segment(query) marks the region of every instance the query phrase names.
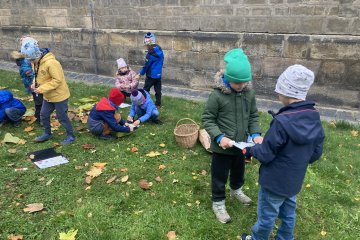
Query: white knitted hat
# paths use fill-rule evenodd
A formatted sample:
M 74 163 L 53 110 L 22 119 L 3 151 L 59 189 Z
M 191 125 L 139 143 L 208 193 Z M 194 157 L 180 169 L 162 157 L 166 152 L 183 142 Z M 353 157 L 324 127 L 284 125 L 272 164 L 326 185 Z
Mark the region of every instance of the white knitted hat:
M 122 68 L 123 67 L 127 67 L 127 65 L 123 58 L 119 58 L 118 60 L 117 58 L 117 63 L 118 69 Z
M 280 75 L 277 81 L 275 92 L 285 96 L 294 98 L 304 100 L 306 99 L 306 95 L 314 81 L 314 74 L 312 71 L 301 65 L 296 64 L 289 67 Z

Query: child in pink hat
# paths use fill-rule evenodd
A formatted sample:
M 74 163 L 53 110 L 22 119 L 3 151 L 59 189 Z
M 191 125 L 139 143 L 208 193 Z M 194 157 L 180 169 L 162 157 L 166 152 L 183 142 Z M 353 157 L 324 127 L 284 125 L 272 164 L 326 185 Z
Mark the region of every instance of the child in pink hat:
M 132 91 L 137 90 L 139 82 L 135 75 L 137 75 L 135 71 L 134 71 L 128 66 L 123 58 L 120 58 L 116 60 L 118 69 L 115 75 L 115 85 L 124 95 L 129 97 Z

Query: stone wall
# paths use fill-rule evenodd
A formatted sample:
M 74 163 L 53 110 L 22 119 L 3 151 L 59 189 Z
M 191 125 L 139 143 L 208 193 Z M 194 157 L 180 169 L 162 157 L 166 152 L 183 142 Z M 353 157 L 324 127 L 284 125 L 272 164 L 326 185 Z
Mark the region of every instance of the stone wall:
M 165 51 L 164 84 L 176 85 L 193 88 L 209 88 L 215 71 L 224 67 L 223 58 L 224 53 L 233 47 L 242 47 L 249 56 L 253 67 L 254 85 L 259 95 L 273 97 L 273 89 L 278 75 L 290 65 L 296 63 L 304 64 L 316 73 L 316 81 L 308 97 L 323 104 L 360 108 L 360 102 L 360 0 L 179 0 L 99 0 L 95 1 L 77 0 L 0 0 L 0 59 L 9 60 L 9 51 L 18 48 L 18 38 L 25 34 L 30 34 L 39 40 L 41 47 L 50 47 L 62 63 L 66 70 L 111 75 L 115 72 L 115 60 L 120 57 L 125 58 L 135 70 L 139 70 L 144 58 L 143 34 L 150 30 L 155 32 L 159 44 Z

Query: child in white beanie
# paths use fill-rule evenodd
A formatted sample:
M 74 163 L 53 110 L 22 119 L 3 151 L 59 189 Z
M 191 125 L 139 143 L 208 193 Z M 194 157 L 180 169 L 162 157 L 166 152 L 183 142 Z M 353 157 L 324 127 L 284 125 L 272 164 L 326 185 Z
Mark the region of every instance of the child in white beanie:
M 115 87 L 119 89 L 125 96 L 129 97 L 132 91 L 136 90 L 138 88 L 138 84 L 139 84 L 138 78 L 136 78 L 136 72 L 134 71 L 128 66 L 123 58 L 119 58 L 116 62 L 117 62 L 117 67 L 118 69 L 115 75 Z
M 323 149 L 324 135 L 324 131 L 321 124 L 319 112 L 314 107 L 315 103 L 305 100 L 308 91 L 314 80 L 314 72 L 301 65 L 294 65 L 287 68 L 279 77 L 276 85 L 275 92 L 279 94 L 279 99 L 285 105 L 274 116 L 269 129 L 264 138 L 262 144 L 258 144 L 251 148 L 247 148 L 243 153 L 248 157 L 253 156 L 261 163 L 259 174 L 258 215 L 257 221 L 252 228 L 252 234 L 242 234 L 242 240 L 263 239 L 269 239 L 277 217 L 282 220 L 274 239 L 294 239 L 294 232 L 296 216 L 296 196 L 300 191 L 308 165 L 320 158 Z

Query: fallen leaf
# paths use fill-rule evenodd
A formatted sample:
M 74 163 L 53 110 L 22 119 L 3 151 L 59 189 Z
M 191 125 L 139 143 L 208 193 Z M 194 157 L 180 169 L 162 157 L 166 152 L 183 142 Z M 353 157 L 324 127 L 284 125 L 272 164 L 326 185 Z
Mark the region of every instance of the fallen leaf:
M 86 150 L 91 149 L 95 149 L 96 147 L 96 145 L 94 144 L 83 144 L 82 147 Z
M 187 206 L 190 207 L 192 206 L 192 203 L 187 203 Z
M 336 128 L 336 122 L 334 121 L 330 121 L 329 124 L 330 127 Z
M 90 218 L 92 217 L 92 213 L 90 213 L 92 212 L 88 213 L 87 217 L 88 215 L 88 218 Z
M 156 152 L 152 151 L 150 153 L 146 154 L 146 156 L 151 157 L 155 157 L 161 155 L 159 152 L 155 151 Z
M 155 134 L 154 133 L 150 133 L 151 136 L 155 136 Z
M 177 179 L 173 179 L 172 183 L 175 184 L 173 183 L 178 183 L 180 181 Z
M 109 184 L 113 182 L 117 177 L 118 176 L 114 176 L 112 177 L 109 179 L 108 179 L 106 183 Z
M 169 231 L 166 235 L 168 239 L 169 240 L 176 240 L 176 232 L 174 231 Z
M 82 131 L 85 127 L 82 125 L 79 126 L 75 128 L 77 131 Z
M 34 159 L 35 157 L 35 155 L 34 154 L 30 154 L 29 157 L 30 159 Z
M 197 199 L 195 203 L 198 205 L 200 205 L 200 201 L 198 200 Z
M 31 132 L 34 128 L 35 127 L 29 126 L 25 128 L 24 131 L 27 132 Z
M 159 164 L 159 169 L 162 170 L 166 168 L 166 166 L 162 164 L 160 166 Z
M 41 178 L 40 176 L 38 180 L 40 181 L 44 181 L 45 179 L 45 177 L 43 175 Z
M 158 145 L 161 147 L 165 147 L 165 145 L 166 144 L 162 143 Z
M 50 185 L 54 179 L 55 178 L 51 178 L 46 184 L 46 186 Z
M 358 133 L 358 131 L 352 130 L 351 133 L 352 136 L 355 137 L 359 136 Z
M 103 169 L 105 166 L 106 165 L 108 164 L 106 163 L 96 162 L 92 164 L 94 165 L 93 166 L 99 169 Z
M 9 133 L 6 133 L 2 142 L 5 143 L 13 143 L 17 144 L 20 140 L 20 138 L 16 137 Z
M 61 144 L 57 142 L 54 142 L 53 145 L 53 147 L 57 147 L 61 146 Z
M 91 176 L 93 178 L 97 177 L 102 173 L 102 169 L 98 168 L 94 166 L 92 166 L 89 171 L 86 172 L 86 175 Z
M 307 183 L 306 188 L 310 188 L 311 186 L 312 185 L 308 184 Z
M 7 150 L 9 151 L 8 152 L 13 154 L 17 152 L 17 149 L 15 148 L 11 148 Z
M 138 152 L 138 148 L 134 147 L 132 147 L 131 150 L 133 152 Z
M 319 233 L 323 236 L 326 236 L 327 232 L 323 230 Z
M 91 176 L 87 176 L 85 179 L 85 181 L 87 184 L 91 184 L 92 178 Z
M 57 120 L 55 120 L 51 122 L 51 126 L 54 127 L 59 127 L 61 125 L 59 121 Z
M 18 143 L 16 144 L 21 145 L 22 145 L 26 144 L 27 141 L 23 139 L 20 139 Z
M 124 183 L 128 181 L 129 177 L 127 174 L 126 176 L 124 176 L 121 178 L 121 182 Z
M 166 150 L 165 150 L 161 153 L 165 155 L 169 152 Z
M 23 235 L 14 235 L 12 234 L 8 236 L 8 240 L 23 240 Z
M 88 186 L 84 189 L 86 190 L 90 190 L 91 188 L 91 186 Z
M 144 189 L 142 190 L 146 190 L 150 189 L 151 186 L 150 185 L 147 181 L 148 180 L 142 179 L 139 181 L 139 184 L 140 188 Z
M 78 230 L 70 229 L 72 230 L 70 230 L 66 233 L 63 232 L 59 233 L 59 240 L 75 240 L 75 236 L 77 235 Z
M 123 172 L 128 172 L 128 168 L 121 168 L 120 171 Z
M 27 207 L 28 208 L 24 208 L 23 211 L 25 212 L 34 213 L 32 212 L 37 212 L 43 210 L 44 207 L 42 203 L 35 203 L 26 205 Z
M 96 100 L 97 99 L 87 98 L 81 98 L 77 100 L 81 103 L 86 103 L 95 102 Z
M 201 173 L 201 175 L 205 176 L 207 173 L 207 171 L 206 170 L 202 170 Z
M 86 115 L 82 117 L 80 117 L 82 123 L 85 124 L 86 124 L 88 120 L 88 116 Z
M 161 182 L 162 180 L 160 176 L 156 176 L 158 177 L 155 177 L 155 179 L 157 182 Z
M 82 198 L 79 198 L 77 201 L 77 203 L 81 203 L 82 202 Z

